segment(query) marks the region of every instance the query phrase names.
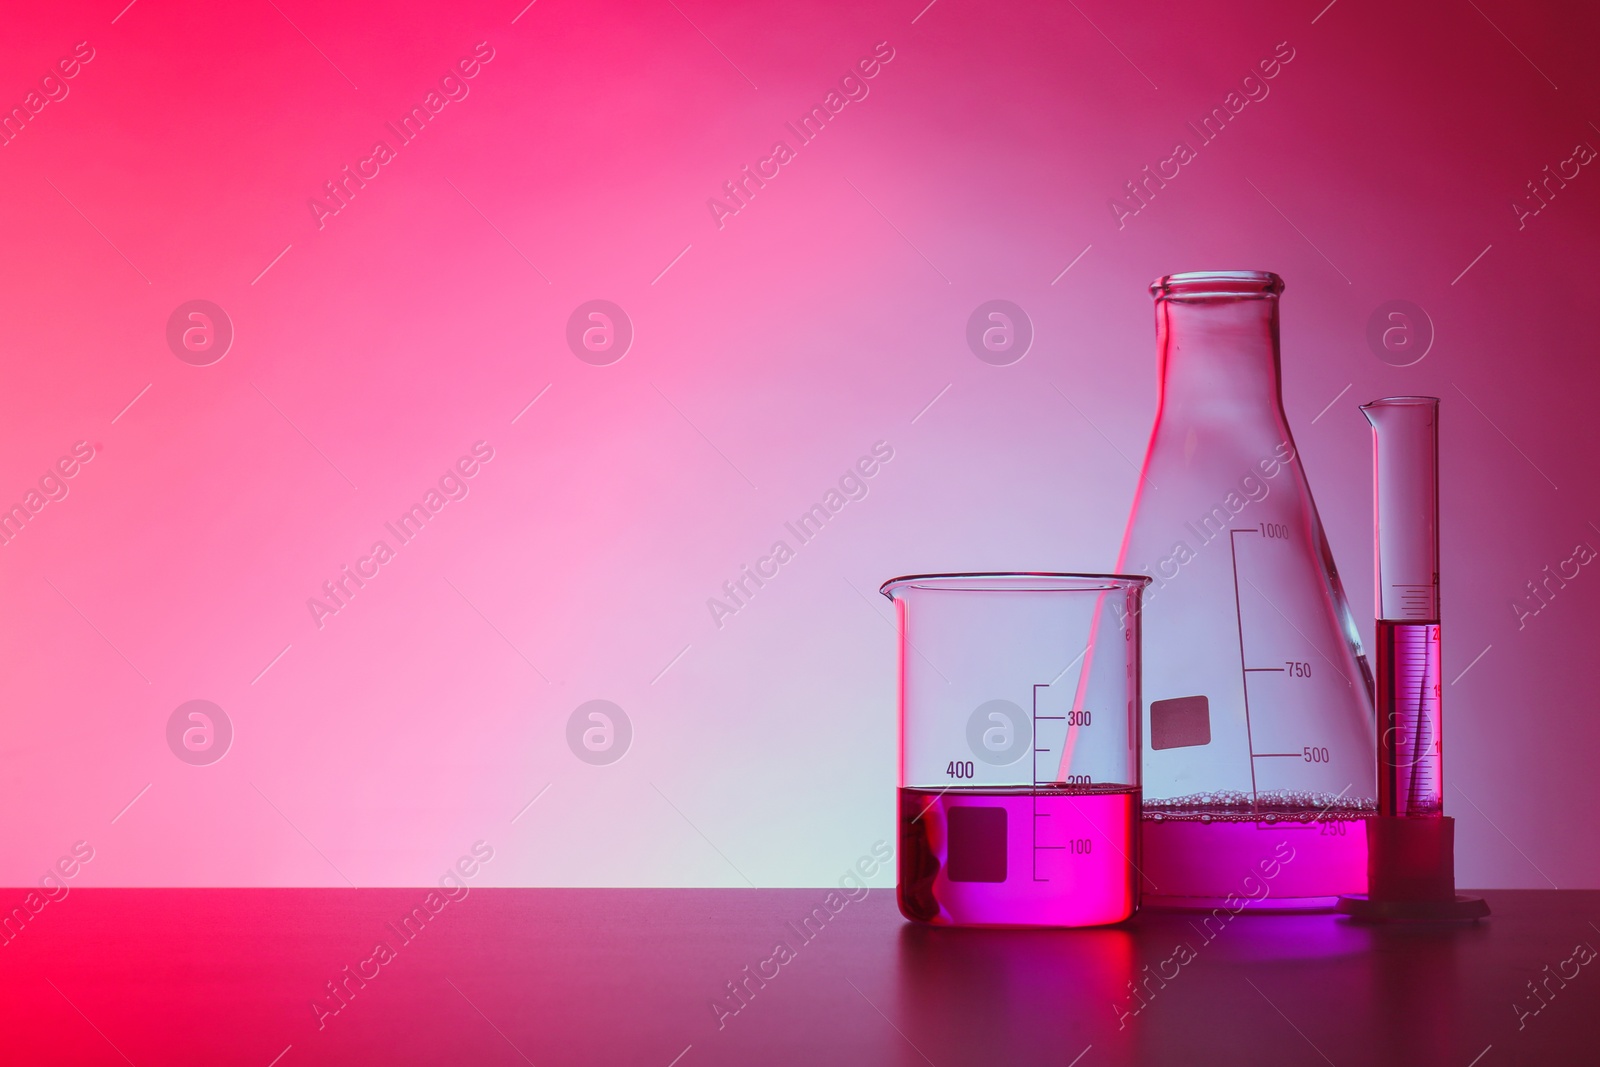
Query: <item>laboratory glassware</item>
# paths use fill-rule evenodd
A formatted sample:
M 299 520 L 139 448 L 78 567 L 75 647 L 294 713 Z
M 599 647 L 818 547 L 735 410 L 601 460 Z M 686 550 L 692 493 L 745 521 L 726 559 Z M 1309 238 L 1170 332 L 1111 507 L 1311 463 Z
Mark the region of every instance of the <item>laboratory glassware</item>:
M 1128 919 L 1138 905 L 1140 595 L 1149 578 L 1123 575 L 1002 573 L 905 576 L 885 582 L 880 591 L 896 604 L 899 635 L 899 905 L 904 916 L 936 926 L 1086 926 Z
M 1378 399 L 1360 407 L 1374 430 L 1374 503 L 1378 816 L 1367 821 L 1368 893 L 1342 897 L 1340 910 L 1366 921 L 1471 921 L 1489 913 L 1482 899 L 1458 896 L 1454 886 L 1453 819 L 1443 815 L 1441 624 L 1439 589 L 1438 397 L 1400 396 Z
M 1147 874 L 1156 885 L 1144 900 L 1151 906 L 1212 907 L 1242 897 L 1241 880 L 1286 854 L 1266 894 L 1248 903 L 1255 909 L 1331 907 L 1339 894 L 1365 889 L 1366 844 L 1360 821 L 1376 809 L 1372 680 L 1282 403 L 1278 314 L 1282 280 L 1267 271 L 1177 273 L 1154 282 L 1159 374 L 1158 408 L 1117 568 L 1147 573 L 1154 579 L 1144 598 L 1144 853 Z
M 1442 814 L 1441 647 L 1438 574 L 1437 397 L 1391 397 L 1361 406 L 1374 431 L 1375 576 L 1378 743 L 1378 814 L 1389 816 L 1434 816 Z

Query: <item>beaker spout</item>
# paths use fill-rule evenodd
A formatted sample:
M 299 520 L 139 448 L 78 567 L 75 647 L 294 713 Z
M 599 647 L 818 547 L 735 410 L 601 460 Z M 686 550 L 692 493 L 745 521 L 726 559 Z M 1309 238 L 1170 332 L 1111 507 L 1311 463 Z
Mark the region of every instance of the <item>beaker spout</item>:
M 1438 397 L 1402 396 L 1378 399 L 1360 407 L 1374 430 L 1376 618 L 1396 621 L 1435 622 L 1439 621 Z

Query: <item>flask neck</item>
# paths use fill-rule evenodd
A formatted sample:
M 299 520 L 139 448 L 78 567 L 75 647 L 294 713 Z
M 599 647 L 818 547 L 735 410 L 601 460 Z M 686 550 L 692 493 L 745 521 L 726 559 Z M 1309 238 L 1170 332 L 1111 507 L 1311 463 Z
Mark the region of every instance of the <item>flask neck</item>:
M 1224 295 L 1201 297 L 1157 296 L 1156 309 L 1162 409 L 1189 419 L 1236 421 L 1268 413 L 1281 413 L 1278 317 L 1278 301 L 1275 293 L 1248 295 Z

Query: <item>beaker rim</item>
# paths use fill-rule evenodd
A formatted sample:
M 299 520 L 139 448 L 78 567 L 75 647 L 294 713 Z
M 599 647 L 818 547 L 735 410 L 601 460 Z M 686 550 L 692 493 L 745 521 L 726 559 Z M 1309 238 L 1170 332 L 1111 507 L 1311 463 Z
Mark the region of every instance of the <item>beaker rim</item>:
M 957 572 L 907 575 L 889 579 L 880 588 L 880 593 L 891 599 L 902 589 L 913 588 L 946 591 L 984 592 L 1101 592 L 1122 589 L 1143 589 L 1154 580 L 1148 576 L 1120 574 L 1044 572 Z
M 1281 277 L 1272 272 L 1255 270 L 1227 270 L 1182 272 L 1166 275 L 1151 283 L 1150 292 L 1158 299 L 1169 298 L 1186 299 L 1261 297 L 1275 297 L 1283 292 L 1284 283 Z
M 1419 395 L 1408 395 L 1404 396 L 1392 396 L 1376 399 L 1359 406 L 1364 410 L 1377 407 L 1392 406 L 1414 406 L 1437 405 L 1441 402 L 1439 397 Z

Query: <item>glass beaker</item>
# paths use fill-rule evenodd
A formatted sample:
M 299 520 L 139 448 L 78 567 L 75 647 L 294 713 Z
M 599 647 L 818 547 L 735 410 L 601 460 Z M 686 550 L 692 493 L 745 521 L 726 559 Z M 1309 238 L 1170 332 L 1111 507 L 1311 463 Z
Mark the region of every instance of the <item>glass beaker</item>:
M 1062 574 L 954 574 L 900 577 L 885 583 L 880 591 L 896 603 L 899 634 L 899 905 L 906 918 L 938 925 L 987 926 L 1082 926 L 1117 922 L 1130 916 L 1139 904 L 1139 597 L 1149 579 L 1141 576 Z
M 1151 905 L 1208 907 L 1242 896 L 1242 880 L 1271 864 L 1277 872 L 1255 908 L 1331 907 L 1340 893 L 1363 891 L 1366 879 L 1364 819 L 1376 809 L 1374 709 L 1370 674 L 1282 405 L 1279 361 L 1278 300 L 1283 281 L 1270 272 L 1236 271 L 1175 274 L 1154 282 L 1160 385 L 1158 409 L 1118 565 L 1153 576 L 1144 600 L 1145 660 L 1144 844 L 1146 872 L 1158 887 L 1145 901 Z

